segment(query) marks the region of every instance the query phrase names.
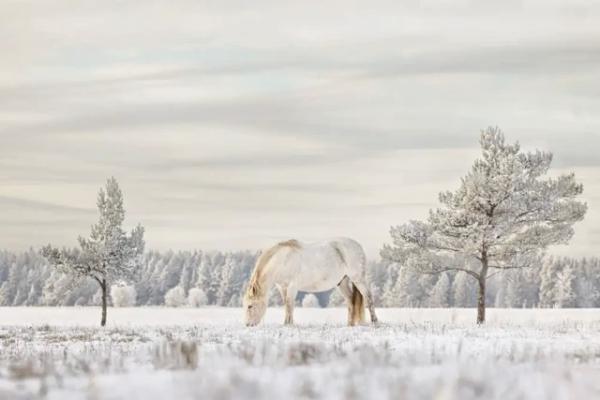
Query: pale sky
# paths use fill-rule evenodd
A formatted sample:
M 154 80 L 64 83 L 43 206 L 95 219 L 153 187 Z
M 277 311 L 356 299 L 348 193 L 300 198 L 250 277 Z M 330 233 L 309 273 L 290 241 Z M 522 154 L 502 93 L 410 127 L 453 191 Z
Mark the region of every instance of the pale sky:
M 436 205 L 438 191 L 456 188 L 477 154 L 479 130 L 489 125 L 500 125 L 510 141 L 520 141 L 525 149 L 539 148 L 555 153 L 553 173 L 573 171 L 584 186 L 589 209 L 585 222 L 578 224 L 572 244 L 555 251 L 574 256 L 600 255 L 600 11 L 600 3 L 588 1 L 408 1 L 368 2 L 336 1 L 305 2 L 185 1 L 2 1 L 0 5 L 0 248 L 20 250 L 45 244 L 73 245 L 96 219 L 95 200 L 98 189 L 111 174 L 119 180 L 125 195 L 128 224 L 143 223 L 149 249 L 256 249 L 290 237 L 308 241 L 346 235 L 361 241 L 373 259 L 387 238 L 390 225 L 425 217 L 429 208 Z

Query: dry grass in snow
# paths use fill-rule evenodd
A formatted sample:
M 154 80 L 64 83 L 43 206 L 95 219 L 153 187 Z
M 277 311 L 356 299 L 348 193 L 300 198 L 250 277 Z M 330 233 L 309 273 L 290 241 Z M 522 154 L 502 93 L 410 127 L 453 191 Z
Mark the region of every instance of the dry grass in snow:
M 489 310 L 489 321 L 483 328 L 474 325 L 475 310 L 379 309 L 382 322 L 378 327 L 367 326 L 354 328 L 344 327 L 345 309 L 298 309 L 296 327 L 282 327 L 283 310 L 269 309 L 264 325 L 248 329 L 240 323 L 241 310 L 217 308 L 193 309 L 152 308 L 109 309 L 109 327 L 96 327 L 99 311 L 92 308 L 0 308 L 0 399 L 166 399 L 261 399 L 274 398 L 341 399 L 547 399 L 600 398 L 600 310 Z

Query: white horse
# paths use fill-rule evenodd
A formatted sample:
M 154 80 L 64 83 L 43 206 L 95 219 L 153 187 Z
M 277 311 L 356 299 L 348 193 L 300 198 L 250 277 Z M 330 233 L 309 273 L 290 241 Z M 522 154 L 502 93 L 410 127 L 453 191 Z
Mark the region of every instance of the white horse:
M 366 281 L 366 256 L 360 244 L 349 238 L 339 238 L 318 243 L 306 244 L 291 240 L 279 243 L 263 252 L 258 259 L 243 300 L 246 326 L 256 326 L 262 319 L 267 309 L 268 295 L 273 285 L 277 285 L 285 305 L 285 324 L 293 324 L 293 310 L 297 291 L 316 292 L 326 291 L 337 286 L 345 298 L 348 306 L 348 324 L 352 326 L 364 322 L 364 302 L 368 306 L 372 323 L 377 322 L 372 296 Z

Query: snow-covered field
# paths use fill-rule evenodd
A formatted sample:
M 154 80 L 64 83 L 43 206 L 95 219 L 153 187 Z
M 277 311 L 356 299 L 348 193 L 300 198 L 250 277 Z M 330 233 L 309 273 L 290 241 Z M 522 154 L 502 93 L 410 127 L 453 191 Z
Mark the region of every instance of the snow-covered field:
M 103 329 L 97 326 L 100 310 L 93 308 L 0 308 L 0 399 L 167 399 L 262 399 L 295 398 L 318 399 L 587 399 L 600 398 L 600 310 L 488 310 L 488 324 L 482 327 L 474 326 L 475 311 L 471 309 L 379 309 L 381 325 L 352 328 L 344 326 L 345 309 L 296 309 L 296 327 L 281 327 L 282 309 L 269 309 L 264 325 L 249 329 L 240 323 L 241 310 L 220 308 L 186 309 L 153 308 L 109 309 L 109 326 Z

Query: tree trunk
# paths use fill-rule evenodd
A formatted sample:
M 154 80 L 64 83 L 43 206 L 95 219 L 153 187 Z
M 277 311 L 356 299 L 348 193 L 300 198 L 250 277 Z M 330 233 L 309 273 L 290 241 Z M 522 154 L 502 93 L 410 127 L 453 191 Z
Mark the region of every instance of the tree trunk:
M 102 308 L 101 325 L 103 328 L 106 324 L 107 314 L 107 288 L 106 279 L 103 279 L 101 284 L 102 296 Z
M 489 267 L 487 255 L 487 252 L 484 247 L 481 260 L 482 266 L 478 279 L 479 288 L 477 310 L 477 324 L 480 325 L 485 322 L 486 304 L 486 300 L 485 296 L 487 275 Z
M 484 275 L 478 279 L 479 287 L 478 299 L 477 308 L 477 324 L 480 325 L 485 322 L 485 318 L 486 306 L 485 301 L 486 280 Z

